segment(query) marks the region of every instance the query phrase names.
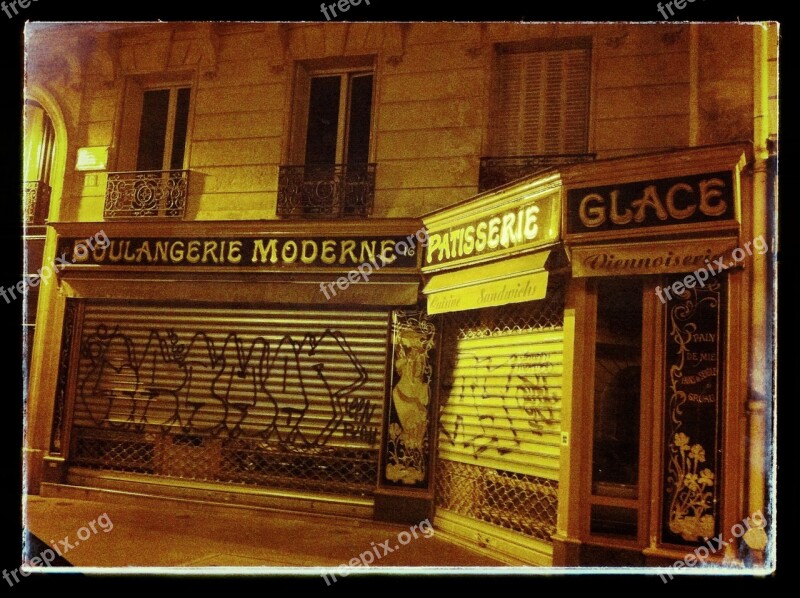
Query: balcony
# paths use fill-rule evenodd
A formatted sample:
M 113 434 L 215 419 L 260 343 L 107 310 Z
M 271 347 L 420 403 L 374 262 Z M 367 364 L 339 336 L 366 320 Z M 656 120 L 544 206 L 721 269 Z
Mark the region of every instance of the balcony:
M 42 181 L 26 181 L 23 185 L 23 209 L 24 221 L 26 225 L 37 225 L 44 224 L 48 214 L 51 192 L 51 187 L 46 183 Z
M 480 164 L 478 191 L 483 192 L 503 185 L 510 182 L 556 166 L 593 161 L 597 154 L 542 154 L 540 155 L 497 157 L 481 157 Z
M 285 218 L 334 218 L 365 217 L 371 214 L 374 202 L 376 163 L 366 164 L 307 165 L 286 165 L 279 168 L 277 207 L 277 216 Z
M 108 174 L 104 207 L 104 219 L 163 218 L 183 218 L 185 214 L 188 186 L 189 170 L 169 170 L 167 171 L 150 171 L 112 172 Z

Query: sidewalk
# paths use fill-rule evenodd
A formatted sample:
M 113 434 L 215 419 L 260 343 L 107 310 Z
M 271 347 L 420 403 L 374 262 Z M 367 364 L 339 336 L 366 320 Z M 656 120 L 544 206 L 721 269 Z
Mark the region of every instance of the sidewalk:
M 408 526 L 310 514 L 213 505 L 209 508 L 201 503 L 179 504 L 165 499 L 163 510 L 130 502 L 122 503 L 28 496 L 27 501 L 29 530 L 45 543 L 60 546 L 65 558 L 76 567 L 154 567 L 205 567 L 224 566 L 247 567 L 337 567 L 368 551 L 381 555 L 370 566 L 461 566 L 472 567 L 503 566 L 500 562 L 451 543 L 435 535 L 426 538 L 424 525 L 414 539 Z M 95 522 L 95 533 L 90 533 L 89 522 Z

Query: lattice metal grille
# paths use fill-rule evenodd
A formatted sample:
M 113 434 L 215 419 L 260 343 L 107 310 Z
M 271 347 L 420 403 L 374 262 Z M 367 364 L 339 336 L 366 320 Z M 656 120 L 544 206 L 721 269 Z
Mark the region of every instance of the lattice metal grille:
M 551 537 L 555 532 L 558 502 L 558 482 L 534 476 L 486 468 L 452 461 L 440 460 L 437 481 L 437 506 L 467 517 L 485 522 L 550 543 Z
M 535 302 L 505 305 L 500 307 L 451 313 L 446 316 L 446 331 L 450 341 L 467 338 L 486 337 L 519 333 L 522 334 L 536 330 L 559 329 L 563 327 L 564 317 L 564 303 L 566 288 L 566 281 L 559 279 L 550 280 L 546 298 Z
M 549 543 L 556 530 L 558 499 L 558 481 L 542 477 L 448 459 L 439 457 L 438 461 L 436 502 L 438 507 Z M 445 318 L 445 354 L 452 356 L 458 350 L 459 342 L 475 343 L 474 339 L 499 339 L 544 331 L 563 331 L 566 280 L 552 276 L 546 298 L 539 301 L 451 314 Z M 454 367 L 455 360 L 444 359 L 443 363 L 442 380 L 449 380 L 451 376 L 447 368 Z
M 230 439 L 182 434 L 143 434 L 74 428 L 71 464 L 98 470 L 143 473 L 161 477 L 208 482 L 216 482 L 361 496 L 372 496 L 377 482 L 377 450 L 339 447 L 301 448 L 275 444 L 252 439 Z

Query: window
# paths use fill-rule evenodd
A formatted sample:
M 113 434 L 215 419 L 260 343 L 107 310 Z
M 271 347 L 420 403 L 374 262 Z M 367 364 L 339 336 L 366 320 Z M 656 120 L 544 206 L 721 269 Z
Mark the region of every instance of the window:
M 498 48 L 495 101 L 493 105 L 491 140 L 493 155 L 498 156 L 516 156 L 546 154 L 578 154 L 587 152 L 590 66 L 590 43 L 582 39 L 561 41 L 558 47 L 532 47 L 528 45 L 505 45 Z
M 186 87 L 148 90 L 143 92 L 142 110 L 137 153 L 137 171 L 167 170 L 178 170 L 183 168 L 185 152 L 189 111 L 190 89 Z
M 311 77 L 308 109 L 308 121 L 305 154 L 305 165 L 318 164 L 330 165 L 338 163 L 357 164 L 366 164 L 369 160 L 369 145 L 373 79 L 372 74 L 356 73 L 358 74 Z
M 295 82 L 295 104 L 289 152 L 290 165 L 280 166 L 277 213 L 284 217 L 309 217 L 366 216 L 371 212 L 374 195 L 375 165 L 370 163 L 370 151 L 374 79 L 372 58 L 355 57 L 334 62 L 326 61 L 298 65 Z
M 118 171 L 162 171 L 184 169 L 187 152 L 191 97 L 191 88 L 183 82 L 159 83 L 130 79 L 127 84 L 120 133 L 117 141 L 116 164 Z
M 643 303 L 641 282 L 635 279 L 603 279 L 597 283 L 597 312 L 595 346 L 593 443 L 592 448 L 592 484 L 591 533 L 626 536 L 636 539 L 638 530 L 638 511 L 636 501 L 639 497 L 641 368 Z M 607 500 L 595 500 L 603 496 Z
M 187 147 L 190 120 L 191 88 L 184 82 L 156 82 L 131 78 L 127 83 L 122 116 L 116 148 L 116 172 L 108 173 L 104 211 L 104 218 L 157 217 L 184 217 L 188 192 Z

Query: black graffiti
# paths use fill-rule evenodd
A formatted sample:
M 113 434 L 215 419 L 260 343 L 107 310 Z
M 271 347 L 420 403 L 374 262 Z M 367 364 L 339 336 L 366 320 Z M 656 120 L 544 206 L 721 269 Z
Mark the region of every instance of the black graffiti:
M 223 335 L 197 331 L 183 342 L 173 330 L 150 330 L 145 341 L 138 341 L 118 328 L 101 324 L 84 339 L 81 348 L 81 374 L 77 389 L 79 402 L 97 427 L 139 431 L 156 429 L 214 436 L 259 436 L 266 441 L 303 446 L 325 446 L 335 433 L 375 444 L 378 429 L 371 420 L 376 408 L 371 399 L 353 394 L 368 382 L 368 373 L 342 333 L 328 329 L 319 335 L 308 333 L 299 341 L 287 335 L 278 340 L 261 337 L 245 338 L 234 332 Z M 313 396 L 322 397 L 326 407 L 321 414 L 311 409 Z M 325 367 L 331 359 L 340 364 L 334 373 Z
M 464 425 L 464 415 L 457 415 L 451 432 L 444 425 L 441 430 L 453 447 L 460 442 L 464 448 L 471 449 L 475 457 L 493 447 L 501 455 L 510 452 L 510 448 L 500 446 L 498 430 L 501 423 L 504 430 L 511 432 L 513 442 L 519 447 L 521 440 L 511 409 L 521 409 L 527 416 L 524 421 L 531 433 L 540 434 L 559 421 L 557 414 L 561 399 L 554 391 L 547 375 L 554 372 L 553 354 L 546 352 L 526 352 L 507 356 L 505 360 L 493 363 L 494 357 L 475 355 L 464 366 L 477 373 L 454 380 L 449 389 L 460 387 L 462 401 L 473 408 L 473 421 L 478 421 L 478 431 L 471 431 Z M 481 404 L 490 399 L 499 400 L 504 416 L 498 417 L 484 411 Z M 504 379 L 504 383 L 490 382 L 493 374 L 504 369 L 509 370 Z

